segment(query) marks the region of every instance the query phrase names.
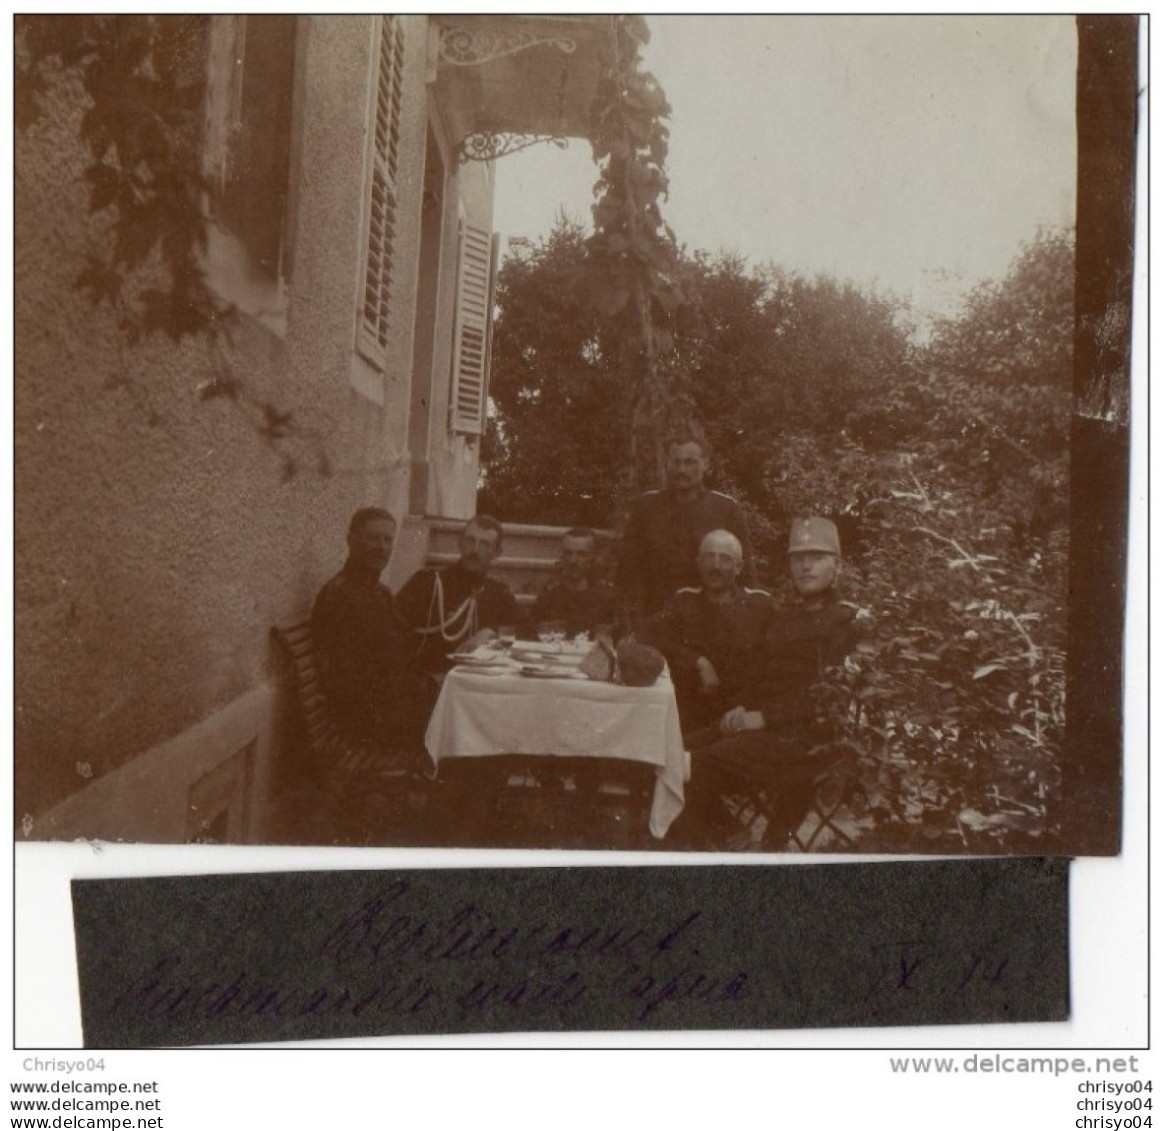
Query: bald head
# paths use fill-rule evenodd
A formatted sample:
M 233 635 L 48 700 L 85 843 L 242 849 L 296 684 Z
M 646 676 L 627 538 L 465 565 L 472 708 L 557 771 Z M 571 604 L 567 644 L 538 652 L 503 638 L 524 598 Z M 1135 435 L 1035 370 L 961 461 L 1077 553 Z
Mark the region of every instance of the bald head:
M 713 598 L 729 594 L 733 589 L 743 564 L 743 550 L 740 540 L 729 531 L 720 529 L 707 533 L 700 544 L 697 565 L 705 592 Z
M 743 551 L 741 541 L 732 533 L 724 529 L 719 529 L 712 531 L 705 535 L 700 544 L 699 553 L 700 558 L 705 554 L 728 554 L 741 564 L 743 559 Z

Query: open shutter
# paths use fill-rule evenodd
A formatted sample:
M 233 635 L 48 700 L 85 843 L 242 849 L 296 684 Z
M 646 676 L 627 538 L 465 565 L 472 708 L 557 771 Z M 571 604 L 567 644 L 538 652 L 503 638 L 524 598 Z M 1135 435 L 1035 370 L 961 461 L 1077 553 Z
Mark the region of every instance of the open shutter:
M 461 222 L 458 249 L 458 274 L 453 346 L 450 427 L 452 431 L 478 435 L 484 430 L 491 328 L 492 282 L 494 259 L 494 241 L 489 231 Z
M 389 334 L 390 290 L 398 200 L 400 125 L 400 107 L 402 95 L 403 31 L 397 16 L 380 16 L 376 85 L 374 89 L 374 131 L 371 148 L 363 291 L 359 322 L 358 343 L 361 354 L 382 368 L 386 365 Z

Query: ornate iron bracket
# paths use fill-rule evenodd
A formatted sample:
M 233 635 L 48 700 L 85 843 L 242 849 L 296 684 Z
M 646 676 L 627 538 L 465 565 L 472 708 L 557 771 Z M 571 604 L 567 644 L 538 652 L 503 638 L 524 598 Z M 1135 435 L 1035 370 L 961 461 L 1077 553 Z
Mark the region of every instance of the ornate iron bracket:
M 496 133 L 482 131 L 469 134 L 462 141 L 457 151 L 457 163 L 471 161 L 482 162 L 493 161 L 539 144 L 551 144 L 561 149 L 568 149 L 569 139 L 560 136 L 527 134 L 506 132 Z
M 553 47 L 567 55 L 575 53 L 577 45 L 573 39 L 559 35 L 537 35 L 525 32 L 471 31 L 458 27 L 441 27 L 438 41 L 438 62 L 454 66 L 479 66 L 496 59 L 541 46 Z

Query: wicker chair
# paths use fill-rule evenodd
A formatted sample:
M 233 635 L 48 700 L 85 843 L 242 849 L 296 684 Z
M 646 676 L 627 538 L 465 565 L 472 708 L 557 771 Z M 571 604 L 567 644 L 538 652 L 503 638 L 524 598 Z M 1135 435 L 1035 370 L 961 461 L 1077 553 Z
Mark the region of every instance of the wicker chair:
M 284 628 L 273 628 L 270 632 L 293 692 L 292 741 L 299 756 L 294 765 L 313 786 L 328 811 L 321 819 L 332 828 L 328 839 L 335 843 L 382 844 L 409 843 L 416 819 L 427 803 L 427 786 L 420 769 L 419 752 L 411 748 L 385 749 L 373 742 L 346 736 L 329 715 L 319 676 L 317 658 L 309 622 Z M 320 826 L 320 814 L 310 814 L 304 823 Z

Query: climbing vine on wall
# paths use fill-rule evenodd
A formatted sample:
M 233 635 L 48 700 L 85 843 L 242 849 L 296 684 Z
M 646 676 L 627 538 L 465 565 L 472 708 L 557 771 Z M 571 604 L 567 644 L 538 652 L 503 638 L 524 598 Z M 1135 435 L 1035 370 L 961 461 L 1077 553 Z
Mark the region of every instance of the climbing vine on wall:
M 202 168 L 202 123 L 206 91 L 205 43 L 209 17 L 133 15 L 17 16 L 14 116 L 18 130 L 32 131 L 43 117 L 60 84 L 79 80 L 85 99 L 78 132 L 88 160 L 83 172 L 94 235 L 74 284 L 95 305 L 110 309 L 126 344 L 131 347 L 158 333 L 174 341 L 200 337 L 220 348 L 238 325 L 238 311 L 209 288 L 202 264 L 207 247 L 206 180 Z M 200 385 L 199 398 L 225 400 L 280 458 L 285 478 L 295 475 L 305 458 L 322 474 L 328 473 L 327 460 L 315 432 L 296 423 L 292 413 L 253 394 L 230 368 L 219 348 L 214 377 Z M 128 382 L 120 375 L 109 386 L 124 388 Z
M 76 285 L 96 304 L 107 304 L 115 311 L 119 327 L 131 345 L 158 331 L 177 341 L 188 335 L 219 333 L 234 312 L 208 288 L 199 260 L 207 245 L 202 199 L 206 186 L 201 170 L 199 139 L 205 91 L 205 68 L 190 60 L 190 43 L 199 39 L 195 18 L 96 15 L 21 18 L 17 87 L 17 126 L 27 129 L 42 116 L 45 96 L 70 71 L 78 76 L 88 101 L 78 131 L 89 156 L 84 176 L 89 192 L 89 212 L 105 221 L 102 239 L 89 249 Z
M 594 231 L 587 244 L 587 268 L 589 288 L 601 312 L 616 325 L 622 372 L 627 376 L 623 417 L 629 422 L 628 445 L 630 460 L 626 487 L 631 490 L 658 485 L 662 475 L 663 441 L 667 431 L 686 418 L 689 405 L 680 377 L 669 356 L 673 345 L 673 321 L 683 298 L 677 281 L 678 251 L 674 234 L 660 212 L 670 186 L 665 169 L 669 143 L 667 123 L 671 109 L 657 80 L 643 67 L 642 49 L 649 40 L 649 30 L 642 16 L 614 16 L 612 34 L 590 120 L 593 155 L 600 168 L 593 211 Z

